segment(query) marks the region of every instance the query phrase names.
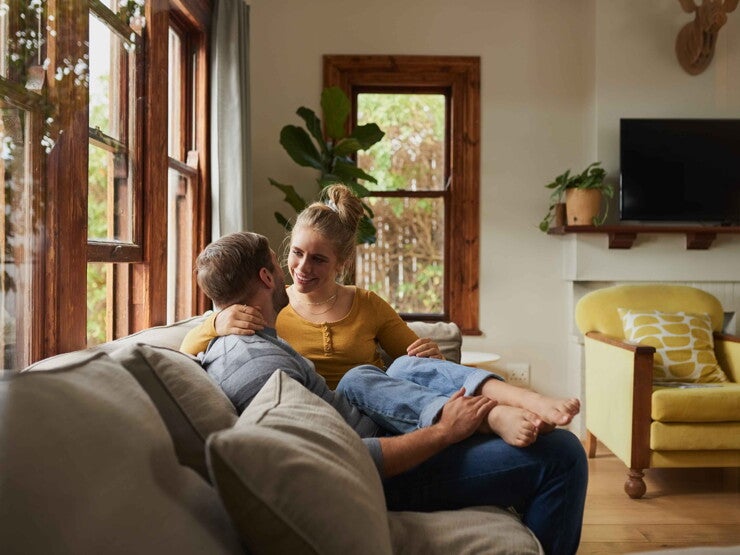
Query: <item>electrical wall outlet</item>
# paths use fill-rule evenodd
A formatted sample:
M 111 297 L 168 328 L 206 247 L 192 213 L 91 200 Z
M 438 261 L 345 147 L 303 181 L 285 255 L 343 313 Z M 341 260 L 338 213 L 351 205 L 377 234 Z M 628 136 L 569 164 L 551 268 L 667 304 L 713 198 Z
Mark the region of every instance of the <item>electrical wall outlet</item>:
M 500 365 L 501 371 L 509 384 L 521 387 L 529 387 L 530 381 L 530 365 L 527 363 L 515 363 L 513 362 Z

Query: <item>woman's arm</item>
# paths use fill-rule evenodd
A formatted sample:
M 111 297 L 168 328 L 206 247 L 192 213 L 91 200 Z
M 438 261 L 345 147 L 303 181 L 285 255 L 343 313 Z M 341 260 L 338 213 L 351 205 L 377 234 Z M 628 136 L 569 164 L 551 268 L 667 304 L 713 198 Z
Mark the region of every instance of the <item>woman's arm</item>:
M 438 345 L 429 338 L 419 338 L 394 309 L 384 300 L 374 293 L 370 293 L 368 297 L 372 307 L 368 308 L 378 317 L 378 326 L 377 339 L 379 344 L 390 357 L 395 359 L 403 355 L 438 358 L 444 359 Z
M 259 309 L 250 306 L 235 304 L 211 315 L 201 324 L 190 331 L 185 337 L 180 347 L 181 351 L 193 355 L 203 352 L 213 338 L 226 335 L 252 335 L 257 331 L 264 329 L 265 322 Z

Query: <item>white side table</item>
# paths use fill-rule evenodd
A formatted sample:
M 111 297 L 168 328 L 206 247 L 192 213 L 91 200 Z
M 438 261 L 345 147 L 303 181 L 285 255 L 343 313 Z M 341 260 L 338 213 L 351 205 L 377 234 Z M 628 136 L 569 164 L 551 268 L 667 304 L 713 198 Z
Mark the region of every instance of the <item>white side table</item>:
M 464 349 L 461 353 L 461 364 L 466 366 L 487 369 L 486 365 L 490 364 L 499 360 L 501 356 L 495 353 L 475 351 L 465 351 Z

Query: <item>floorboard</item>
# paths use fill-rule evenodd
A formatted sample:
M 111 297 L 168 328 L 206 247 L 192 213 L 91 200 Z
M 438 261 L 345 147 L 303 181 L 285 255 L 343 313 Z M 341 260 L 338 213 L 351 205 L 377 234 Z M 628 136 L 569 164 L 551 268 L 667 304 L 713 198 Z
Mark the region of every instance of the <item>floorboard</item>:
M 641 500 L 632 500 L 623 491 L 627 467 L 599 443 L 596 457 L 588 462 L 590 472 L 582 538 L 578 555 L 628 553 L 686 547 L 737 545 L 740 554 L 740 469 L 649 469 L 645 471 L 647 494 Z

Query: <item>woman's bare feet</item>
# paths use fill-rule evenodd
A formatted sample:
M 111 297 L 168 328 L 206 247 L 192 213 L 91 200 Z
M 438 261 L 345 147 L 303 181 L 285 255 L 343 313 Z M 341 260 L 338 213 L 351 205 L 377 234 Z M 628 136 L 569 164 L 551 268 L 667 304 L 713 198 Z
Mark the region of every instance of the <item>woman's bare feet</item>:
M 557 426 L 561 426 L 569 424 L 575 415 L 579 413 L 580 409 L 580 402 L 577 398 L 565 399 L 561 399 L 549 397 L 537 393 L 531 392 L 532 396 L 527 404 L 527 408 L 540 416 L 544 422 Z
M 488 425 L 492 431 L 498 435 L 507 443 L 516 447 L 525 447 L 531 444 L 536 440 L 539 428 L 543 423 L 541 418 L 530 411 L 516 407 L 499 405 L 490 410 L 487 419 Z

